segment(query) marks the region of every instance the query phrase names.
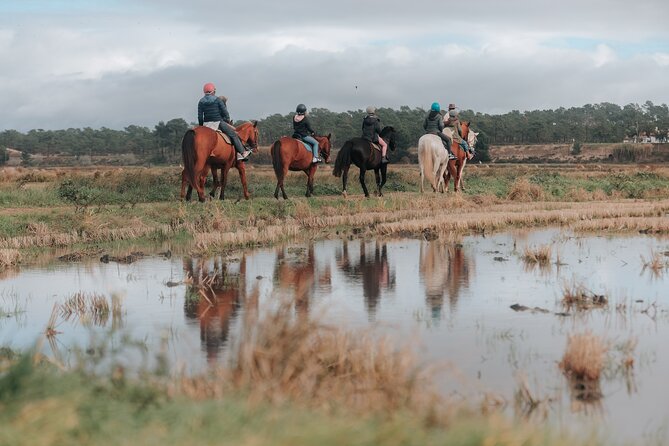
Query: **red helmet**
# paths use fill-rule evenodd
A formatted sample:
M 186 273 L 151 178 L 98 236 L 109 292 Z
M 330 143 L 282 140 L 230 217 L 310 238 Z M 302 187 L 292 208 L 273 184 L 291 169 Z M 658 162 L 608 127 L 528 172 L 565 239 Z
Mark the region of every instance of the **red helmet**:
M 203 88 L 203 92 L 206 94 L 209 93 L 214 93 L 216 90 L 216 88 L 214 84 L 209 82 L 209 83 L 204 84 Z

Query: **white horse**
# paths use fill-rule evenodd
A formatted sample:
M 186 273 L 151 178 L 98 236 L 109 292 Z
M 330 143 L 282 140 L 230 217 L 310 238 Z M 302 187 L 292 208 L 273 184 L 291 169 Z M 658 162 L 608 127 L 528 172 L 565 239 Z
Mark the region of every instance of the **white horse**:
M 426 175 L 435 193 L 441 184 L 443 186 L 443 176 L 448 164 L 449 156 L 443 145 L 441 138 L 437 135 L 431 134 L 426 134 L 421 136 L 418 142 L 418 156 L 421 182 L 420 185 L 420 192 L 424 193 L 424 179 Z

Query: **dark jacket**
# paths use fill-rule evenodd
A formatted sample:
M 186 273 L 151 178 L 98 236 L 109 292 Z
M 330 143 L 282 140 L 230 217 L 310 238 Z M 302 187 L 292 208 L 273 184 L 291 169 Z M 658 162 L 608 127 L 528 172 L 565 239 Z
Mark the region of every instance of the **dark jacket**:
M 298 122 L 293 117 L 293 126 L 294 132 L 292 137 L 301 139 L 307 136 L 311 136 L 315 133 L 310 124 L 309 120 L 306 115 L 302 120 Z
M 434 111 L 430 111 L 428 115 L 425 119 L 423 126 L 427 134 L 437 134 L 441 133 L 444 129 L 444 124 L 442 115 L 438 112 Z
M 230 116 L 225 104 L 221 99 L 214 95 L 205 95 L 198 103 L 198 121 L 199 125 L 203 125 L 204 122 L 221 121 L 230 122 Z
M 367 140 L 373 142 L 377 143 L 379 140 L 379 136 L 382 130 L 380 122 L 380 118 L 375 115 L 368 115 L 363 119 L 362 128 L 362 137 Z

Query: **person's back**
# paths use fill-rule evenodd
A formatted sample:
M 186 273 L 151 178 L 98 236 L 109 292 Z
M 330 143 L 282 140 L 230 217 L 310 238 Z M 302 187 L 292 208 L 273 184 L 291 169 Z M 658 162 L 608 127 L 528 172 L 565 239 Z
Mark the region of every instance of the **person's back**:
M 450 157 L 452 155 L 451 148 L 451 140 L 447 135 L 443 133 L 444 127 L 444 122 L 440 106 L 438 102 L 434 102 L 431 106 L 430 111 L 426 117 L 423 126 L 426 134 L 433 134 L 440 137 L 445 148 Z

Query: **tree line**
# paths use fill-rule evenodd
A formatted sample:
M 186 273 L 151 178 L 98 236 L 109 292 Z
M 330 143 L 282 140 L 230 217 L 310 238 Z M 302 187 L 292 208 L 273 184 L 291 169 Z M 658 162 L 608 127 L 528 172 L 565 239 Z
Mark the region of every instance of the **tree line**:
M 669 131 L 669 109 L 666 104 L 656 105 L 649 101 L 642 104 L 630 104 L 622 106 L 610 103 L 588 104 L 581 107 L 559 108 L 554 110 L 514 111 L 496 115 L 467 110 L 460 111 L 461 120 L 471 120 L 473 130 L 480 132 L 479 139 L 483 148 L 490 144 L 613 143 L 642 134 L 666 136 Z M 107 128 L 93 129 L 89 127 L 58 130 L 33 129 L 25 133 L 14 130 L 0 131 L 0 148 L 8 147 L 32 154 L 52 155 L 59 154 L 76 156 L 85 155 L 108 155 L 132 153 L 143 159 L 158 163 L 179 157 L 181 139 L 190 124 L 179 117 L 165 122 L 161 121 L 152 128 L 134 125 L 117 130 Z M 314 108 L 309 111 L 313 126 L 321 134 L 332 133 L 335 149 L 351 137 L 360 135 L 364 110 L 336 112 L 323 108 Z M 427 113 L 425 109 L 403 106 L 398 109 L 380 108 L 376 111 L 384 125 L 393 125 L 398 132 L 399 158 L 409 147 L 415 147 L 418 139 L 423 133 L 422 123 Z M 261 145 L 269 145 L 278 138 L 292 133 L 291 114 L 274 114 L 258 121 Z

